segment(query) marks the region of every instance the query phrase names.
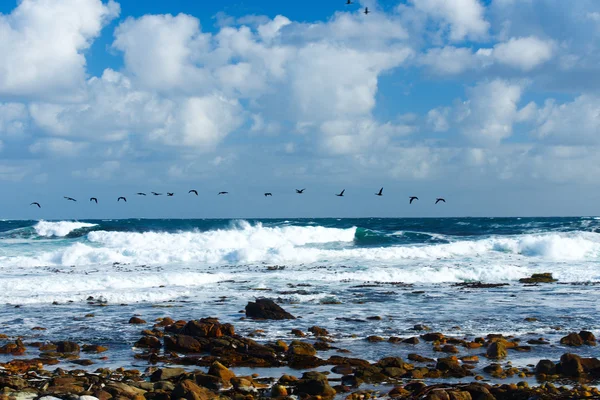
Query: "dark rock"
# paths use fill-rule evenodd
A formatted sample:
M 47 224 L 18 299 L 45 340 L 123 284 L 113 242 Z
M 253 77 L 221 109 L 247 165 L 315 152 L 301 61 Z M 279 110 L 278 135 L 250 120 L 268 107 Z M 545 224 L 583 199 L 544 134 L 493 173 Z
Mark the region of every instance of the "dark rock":
M 332 368 L 331 371 L 336 374 L 345 375 L 349 375 L 353 373 L 353 370 L 351 366 L 347 364 L 342 364 L 344 365 L 337 365 Z
M 596 339 L 593 333 L 588 331 L 581 331 L 580 330 L 579 335 L 583 340 L 586 343 L 584 344 L 592 345 L 596 345 Z
M 144 320 L 140 318 L 136 317 L 132 317 L 129 321 L 128 323 L 131 324 L 137 324 L 142 325 L 140 324 L 145 324 L 148 323 Z
M 270 319 L 275 320 L 292 319 L 296 318 L 278 305 L 272 300 L 263 298 L 259 298 L 254 302 L 249 302 L 245 308 L 246 316 L 250 318 L 257 319 Z
M 305 372 L 302 377 L 297 384 L 296 389 L 299 394 L 306 394 L 314 396 L 320 396 L 323 398 L 331 398 L 335 396 L 336 392 L 329 384 L 326 375 L 320 373 L 318 372 L 312 371 L 310 372 Z
M 499 359 L 504 358 L 508 355 L 507 354 L 506 345 L 501 341 L 496 341 L 498 342 L 493 342 L 488 348 L 486 352 L 486 356 L 489 358 Z
M 561 356 L 560 362 L 556 369 L 565 376 L 572 377 L 579 377 L 583 375 L 585 371 L 583 366 L 581 362 L 581 357 L 574 354 L 566 353 Z
M 566 336 L 560 339 L 560 343 L 564 345 L 576 347 L 584 345 L 584 341 L 580 335 L 576 333 L 571 333 Z
M 438 341 L 443 339 L 444 337 L 445 336 L 441 333 L 437 332 L 433 333 L 428 333 L 421 335 L 421 338 L 426 341 L 429 342 Z
M 55 343 L 56 345 L 56 351 L 59 353 L 79 353 L 80 351 L 80 347 L 77 343 L 69 341 L 61 341 Z
M 365 339 L 368 341 L 372 343 L 376 343 L 385 341 L 385 339 L 379 336 L 378 336 L 372 335 L 374 336 L 369 336 Z
M 441 348 L 442 353 L 443 352 L 448 353 L 455 354 L 459 353 L 459 351 L 455 346 L 451 345 L 446 345 Z
M 224 336 L 232 336 L 236 333 L 232 324 L 222 324 L 215 318 L 203 318 L 205 319 L 196 320 L 188 322 L 178 333 L 195 337 L 206 338 L 218 338 Z
M 312 333 L 316 336 L 328 336 L 329 334 L 329 332 L 325 329 L 317 326 L 313 326 L 309 328 L 308 331 Z
M 412 361 L 419 362 L 432 362 L 436 360 L 430 358 L 424 357 L 418 354 L 412 353 L 411 352 L 408 356 L 408 359 Z
M 141 338 L 133 345 L 138 348 L 160 349 L 162 346 L 161 340 L 156 337 L 150 336 L 145 336 Z
M 295 340 L 291 342 L 288 351 L 288 355 L 311 356 L 315 356 L 317 352 L 311 344 Z
M 182 368 L 162 368 L 157 370 L 150 376 L 150 380 L 153 382 L 163 381 L 179 377 L 187 372 Z
M 552 273 L 540 273 L 538 274 L 534 274 L 531 276 L 532 277 L 519 279 L 519 282 L 528 284 L 537 283 L 550 283 L 555 282 L 558 280 L 553 278 Z
M 200 342 L 194 338 L 190 336 L 184 335 L 175 335 L 171 336 L 165 336 L 164 341 L 165 349 L 185 353 L 198 353 L 202 351 L 202 346 Z
M 221 379 L 226 385 L 230 383 L 232 378 L 235 378 L 235 374 L 219 362 L 215 361 L 209 369 L 208 374 L 209 375 L 215 376 Z
M 536 364 L 535 371 L 536 375 L 540 375 L 543 374 L 548 375 L 552 375 L 556 374 L 556 365 L 550 360 L 540 360 L 537 365 Z
M 420 343 L 420 341 L 418 337 L 412 337 L 410 338 L 409 338 L 402 340 L 402 343 L 412 344 L 415 345 Z
M 82 351 L 88 353 L 100 353 L 108 351 L 108 348 L 103 346 L 97 345 L 85 345 L 82 347 Z
M 291 333 L 295 336 L 298 337 L 305 337 L 306 335 L 305 333 L 298 329 L 292 329 Z
M 218 397 L 218 395 L 207 389 L 199 386 L 194 382 L 190 380 L 185 380 L 176 386 L 172 393 L 172 399 L 200 400 L 210 400 L 214 399 Z

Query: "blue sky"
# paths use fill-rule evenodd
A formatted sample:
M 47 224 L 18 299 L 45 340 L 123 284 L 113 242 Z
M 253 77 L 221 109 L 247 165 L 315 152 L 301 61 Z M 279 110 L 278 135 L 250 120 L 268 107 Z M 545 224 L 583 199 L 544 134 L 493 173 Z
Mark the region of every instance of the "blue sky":
M 600 95 L 599 66 L 600 2 L 589 0 L 562 2 L 547 0 L 447 0 L 359 1 L 348 7 L 341 1 L 274 2 L 261 0 L 208 2 L 174 1 L 26 0 L 0 3 L 0 133 L 0 218 L 260 217 L 596 215 L 600 198 Z M 137 191 L 175 192 L 175 197 L 135 197 Z M 445 205 L 432 206 L 436 196 L 448 199 Z M 408 205 L 410 195 L 419 195 L 419 203 Z M 386 187 L 382 199 L 373 195 L 382 186 Z M 232 192 L 228 197 L 215 196 L 220 189 Z M 306 194 L 296 195 L 293 189 L 307 187 Z M 197 198 L 187 194 L 192 187 L 201 193 Z M 67 203 L 62 196 L 76 197 L 78 203 Z M 97 206 L 86 201 L 92 196 L 100 198 Z M 128 204 L 115 202 L 122 194 L 128 198 Z M 42 209 L 28 206 L 31 201 L 40 201 Z M 345 198 L 333 196 L 345 187 Z M 367 6 L 373 11 L 366 16 L 360 12 Z

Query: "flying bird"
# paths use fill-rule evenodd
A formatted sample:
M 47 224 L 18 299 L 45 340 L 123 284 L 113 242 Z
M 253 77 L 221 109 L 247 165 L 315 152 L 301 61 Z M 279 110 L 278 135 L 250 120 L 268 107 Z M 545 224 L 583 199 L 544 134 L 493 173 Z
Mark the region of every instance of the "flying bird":
M 90 197 L 90 202 L 93 201 L 95 201 L 96 204 L 98 204 L 98 202 L 97 198 L 93 197 L 91 199 Z
M 347 0 L 346 5 L 350 5 L 354 3 L 350 0 Z
M 220 192 L 219 191 L 218 195 L 224 195 L 229 193 L 225 191 L 224 191 Z
M 153 195 L 158 196 L 162 195 L 162 193 L 151 192 Z
M 305 190 L 306 189 L 296 189 L 296 193 L 298 194 L 302 194 Z
M 270 196 L 272 196 L 272 193 L 268 192 L 266 193 L 264 193 L 264 195 L 265 197 Z
M 41 205 L 37 202 L 33 202 L 29 205 L 35 205 L 39 208 L 41 208 Z
M 379 192 L 374 195 L 381 196 L 383 195 L 382 191 L 383 193 L 383 186 L 379 191 Z
M 117 201 L 119 202 L 121 199 L 125 201 L 126 203 L 127 201 L 127 199 L 126 198 L 121 196 L 120 198 L 119 196 Z
M 444 202 L 444 203 L 446 202 L 444 198 L 437 198 L 435 204 L 438 204 L 440 202 Z
M 65 196 L 63 196 L 65 200 L 76 202 L 77 200 L 73 198 Z
M 369 10 L 367 6 L 364 11 L 364 14 L 367 15 L 371 12 Z
M 345 196 L 344 195 L 345 189 L 343 190 L 338 194 L 336 194 L 336 196 L 341 197 Z
M 418 197 L 414 196 L 412 196 L 408 199 L 410 199 L 409 201 L 409 205 L 410 203 L 411 205 L 414 200 L 418 200 Z
M 198 194 L 197 190 L 191 190 L 187 193 L 191 194 L 189 193 L 194 193 L 197 197 L 198 195 Z
M 174 196 L 174 193 L 169 193 L 168 191 L 167 196 L 170 197 Z
M 142 196 L 146 196 L 146 193 L 141 192 L 137 192 L 139 193 L 136 193 L 136 195 Z

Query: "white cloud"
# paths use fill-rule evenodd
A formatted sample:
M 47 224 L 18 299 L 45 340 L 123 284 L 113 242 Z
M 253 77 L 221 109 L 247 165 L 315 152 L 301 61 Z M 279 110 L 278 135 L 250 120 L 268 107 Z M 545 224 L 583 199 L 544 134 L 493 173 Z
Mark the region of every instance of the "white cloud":
M 553 43 L 549 41 L 545 41 L 532 36 L 528 37 L 512 38 L 506 42 L 494 46 L 493 53 L 493 57 L 499 62 L 524 71 L 529 71 L 551 59 L 553 54 Z
M 0 94 L 15 96 L 61 97 L 72 98 L 81 94 L 80 90 L 84 82 L 86 61 L 83 52 L 90 47 L 91 43 L 99 34 L 103 26 L 119 15 L 119 5 L 111 0 L 105 5 L 99 0 L 23 0 L 9 15 L 0 15 Z
M 449 36 L 450 40 L 455 41 L 461 41 L 467 38 L 472 39 L 481 39 L 487 36 L 490 25 L 484 18 L 485 9 L 479 0 L 411 0 L 411 2 L 416 9 L 425 13 L 433 19 L 440 20 L 445 24 L 449 26 L 450 31 Z
M 450 107 L 441 107 L 434 109 L 430 110 L 427 115 L 427 122 L 429 126 L 431 126 L 434 132 L 446 132 L 449 128 L 448 117 L 450 113 Z
M 112 178 L 116 173 L 120 171 L 121 165 L 120 161 L 111 160 L 103 162 L 98 166 L 88 168 L 84 170 L 77 170 L 72 173 L 73 176 L 87 179 L 98 180 L 107 180 Z
M 21 103 L 0 103 L 0 135 L 8 135 L 10 136 L 23 134 L 26 126 L 27 126 L 28 115 L 27 110 L 25 105 Z

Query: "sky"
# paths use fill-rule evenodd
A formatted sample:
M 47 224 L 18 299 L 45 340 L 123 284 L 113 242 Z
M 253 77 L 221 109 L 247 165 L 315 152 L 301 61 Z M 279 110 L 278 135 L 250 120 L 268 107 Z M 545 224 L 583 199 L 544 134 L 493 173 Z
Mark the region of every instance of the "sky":
M 179 1 L 7 0 L 0 3 L 0 219 L 331 217 L 559 216 L 600 214 L 600 3 L 596 0 L 363 0 L 347 6 L 344 0 L 281 2 L 266 0 Z M 174 197 L 136 196 L 136 192 L 175 192 Z M 434 205 L 436 197 L 445 197 L 447 203 Z M 127 196 L 128 203 L 116 203 L 119 196 Z M 76 197 L 77 203 L 65 201 L 62 196 Z M 373 195 L 384 186 L 384 197 Z M 420 197 L 410 206 L 408 196 Z M 333 196 L 346 188 L 344 198 Z M 37 200 L 43 208 L 28 205 Z M 302 196 L 294 191 L 306 187 Z M 187 193 L 198 189 L 199 197 Z M 98 205 L 87 199 L 97 197 Z

